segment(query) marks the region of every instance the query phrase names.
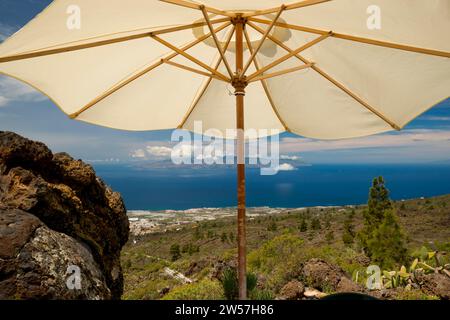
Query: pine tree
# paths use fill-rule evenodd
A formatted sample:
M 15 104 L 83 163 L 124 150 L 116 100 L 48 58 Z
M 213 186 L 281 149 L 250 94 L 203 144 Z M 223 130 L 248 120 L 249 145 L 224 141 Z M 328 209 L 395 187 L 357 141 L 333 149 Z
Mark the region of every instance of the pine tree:
M 354 243 L 355 233 L 353 222 L 354 214 L 355 216 L 355 212 L 353 209 L 348 215 L 345 220 L 344 223 L 344 229 L 342 237 L 342 239 L 345 245 L 349 246 L 353 244 Z
M 386 210 L 393 209 L 392 203 L 389 197 L 389 192 L 385 185 L 384 179 L 381 175 L 380 177 L 374 179 L 372 186 L 369 193 L 368 208 L 364 215 L 365 221 L 368 228 L 369 226 L 369 233 L 376 229 L 383 219 Z
M 300 226 L 300 231 L 302 232 L 306 232 L 308 228 L 307 225 L 306 220 L 304 219 L 302 219 Z
M 379 264 L 384 268 L 390 269 L 394 267 L 398 264 L 403 264 L 407 259 L 407 250 L 405 245 L 406 237 L 398 223 L 395 213 L 391 210 L 386 210 L 383 221 L 374 232 L 372 237 L 368 241 L 368 246 L 370 249 L 372 261 Z
M 181 256 L 180 250 L 180 246 L 177 244 L 173 244 L 170 248 L 170 253 L 172 261 L 174 261 L 178 260 Z
M 363 213 L 364 223 L 364 227 L 362 231 L 358 234 L 358 238 L 360 243 L 366 254 L 371 255 L 370 249 L 368 246 L 368 242 L 372 236 L 374 232 L 382 222 L 386 210 L 390 210 L 393 208 L 391 201 L 389 197 L 389 192 L 385 185 L 384 179 L 381 176 L 374 179 L 369 194 L 368 207 Z
M 316 217 L 317 218 L 313 218 L 311 222 L 311 229 L 314 230 L 319 230 L 321 229 L 321 225 L 320 220 Z
M 405 245 L 406 237 L 398 223 L 391 200 L 389 198 L 389 192 L 386 188 L 382 176 L 373 180 L 373 185 L 370 191 L 369 197 L 368 208 L 364 213 L 364 229 L 358 234 L 358 238 L 364 250 L 373 262 L 377 263 L 384 268 L 391 268 L 397 264 L 404 263 L 407 255 L 407 250 Z

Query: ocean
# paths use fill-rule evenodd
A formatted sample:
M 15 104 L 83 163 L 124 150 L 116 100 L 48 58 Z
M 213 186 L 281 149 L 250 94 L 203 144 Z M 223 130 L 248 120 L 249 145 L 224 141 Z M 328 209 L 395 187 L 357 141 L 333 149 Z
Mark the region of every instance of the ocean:
M 360 204 L 366 203 L 372 179 L 377 176 L 384 176 L 392 199 L 398 200 L 450 194 L 450 165 L 315 165 L 298 167 L 296 171 L 283 171 L 274 176 L 261 176 L 259 169 L 254 168 L 247 170 L 247 207 L 267 207 L 288 208 Z M 192 208 L 210 208 L 231 207 L 236 205 L 236 172 L 231 168 L 162 168 L 144 169 L 126 165 L 104 165 L 96 164 L 94 166 L 98 175 L 116 191 L 121 192 L 128 210 L 184 210 Z

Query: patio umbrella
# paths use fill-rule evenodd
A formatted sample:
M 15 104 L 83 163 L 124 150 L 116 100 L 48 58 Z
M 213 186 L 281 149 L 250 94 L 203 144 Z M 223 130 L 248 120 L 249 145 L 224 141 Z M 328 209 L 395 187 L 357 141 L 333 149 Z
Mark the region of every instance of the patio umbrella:
M 450 0 L 378 0 L 375 7 L 372 0 L 306 0 L 286 3 L 279 0 L 204 0 L 195 2 L 186 0 L 56 0 L 32 21 L 0 46 L 0 72 L 27 83 L 46 95 L 72 119 L 123 130 L 154 130 L 174 128 L 194 130 L 194 121 L 202 121 L 203 127 L 224 130 L 228 128 L 277 129 L 316 139 L 337 139 L 357 137 L 401 129 L 417 116 L 448 97 L 450 85 Z M 238 166 L 238 250 L 239 298 L 246 299 L 245 220 L 245 170 L 243 133 L 237 135 Z M 235 98 L 228 96 L 233 86 Z

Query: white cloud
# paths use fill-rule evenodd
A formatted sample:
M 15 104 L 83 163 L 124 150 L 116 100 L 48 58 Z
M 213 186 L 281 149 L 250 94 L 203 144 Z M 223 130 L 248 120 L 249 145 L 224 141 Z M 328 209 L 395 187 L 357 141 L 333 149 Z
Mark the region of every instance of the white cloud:
M 298 156 L 282 155 L 280 157 L 281 160 L 287 160 L 296 161 L 301 159 L 302 158 Z
M 144 159 L 146 158 L 146 154 L 145 150 L 141 149 L 137 149 L 139 150 L 136 150 L 131 153 L 131 157 L 134 158 L 140 159 Z
M 152 156 L 159 157 L 167 157 L 171 155 L 172 150 L 173 149 L 168 147 L 162 146 L 147 146 L 146 149 L 147 153 Z
M 450 117 L 444 116 L 425 116 L 421 118 L 422 120 L 433 121 L 449 121 L 450 119 Z
M 93 164 L 100 163 L 119 163 L 120 161 L 120 159 L 116 158 L 110 158 L 108 159 L 101 159 L 89 160 L 85 160 L 85 162 Z
M 346 150 L 366 148 L 378 148 L 401 147 L 413 146 L 417 147 L 421 145 L 440 145 L 444 143 L 449 143 L 450 139 L 450 131 L 446 130 L 434 130 L 416 129 L 414 130 L 407 130 L 394 134 L 390 134 L 378 135 L 360 138 L 340 140 L 316 140 L 305 138 L 300 138 L 292 137 L 282 139 L 280 149 L 284 152 L 292 153 L 314 151 L 337 150 Z
M 8 77 L 0 76 L 0 106 L 6 106 L 12 102 L 15 101 L 31 102 L 42 101 L 47 98 L 41 94 L 31 87 L 17 80 Z
M 290 164 L 286 163 L 281 164 L 278 168 L 278 171 L 293 171 L 298 170 L 295 167 Z
M 8 104 L 9 100 L 7 98 L 0 95 L 0 107 L 5 106 Z

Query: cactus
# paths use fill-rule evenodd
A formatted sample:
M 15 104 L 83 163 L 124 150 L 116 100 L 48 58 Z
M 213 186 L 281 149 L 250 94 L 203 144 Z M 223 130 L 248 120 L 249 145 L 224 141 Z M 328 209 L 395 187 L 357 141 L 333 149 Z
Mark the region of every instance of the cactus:
M 413 262 L 410 267 L 410 272 L 414 272 L 416 270 L 419 260 L 416 258 Z
M 353 274 L 352 275 L 352 280 L 356 283 L 358 283 L 359 279 L 359 272 L 358 270 L 354 270 Z
M 414 260 L 408 269 L 402 265 L 398 272 L 397 270 L 392 271 L 384 270 L 382 273 L 382 282 L 384 287 L 389 289 L 390 288 L 404 287 L 406 291 L 409 290 L 417 283 L 416 276 L 419 273 L 442 273 L 450 277 L 450 264 L 442 265 L 439 252 L 435 251 L 428 251 L 426 247 L 422 247 L 419 253 L 419 257 Z

